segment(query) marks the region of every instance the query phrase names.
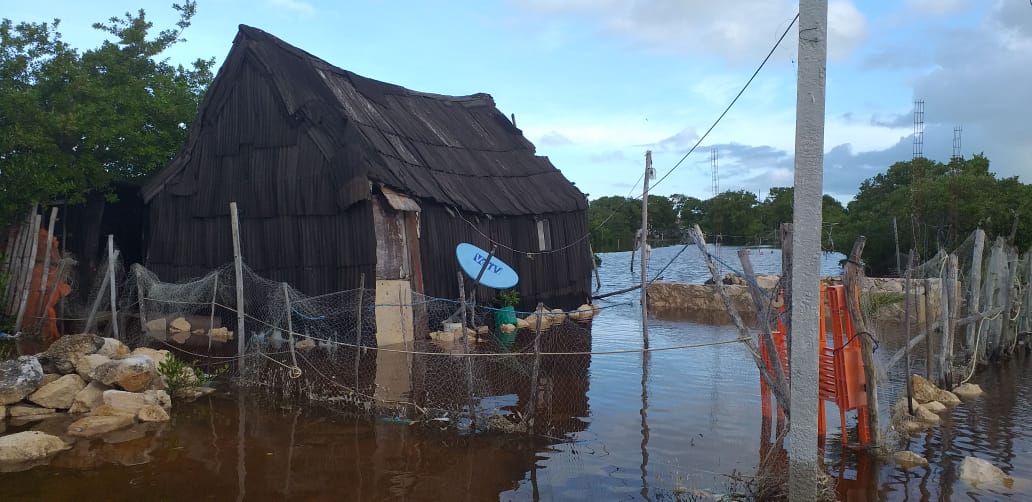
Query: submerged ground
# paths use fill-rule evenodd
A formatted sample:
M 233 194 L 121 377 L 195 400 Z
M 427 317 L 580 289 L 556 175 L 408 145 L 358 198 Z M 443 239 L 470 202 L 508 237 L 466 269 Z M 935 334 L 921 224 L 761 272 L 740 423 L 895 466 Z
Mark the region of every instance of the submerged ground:
M 561 437 L 530 440 L 518 435 L 464 436 L 390 420 L 368 421 L 321 408 L 283 404 L 227 391 L 175 408 L 172 422 L 157 430 L 145 430 L 84 444 L 57 456 L 51 465 L 17 473 L 0 473 L 0 500 L 281 500 L 693 500 L 741 490 L 742 477 L 754 473 L 762 446 L 758 375 L 748 352 L 733 344 L 652 353 L 647 359 L 647 378 L 643 388 L 641 353 L 592 355 L 586 378 L 583 413 L 573 432 Z M 904 445 L 928 458 L 932 466 L 908 471 L 840 450 L 835 436 L 828 443 L 828 472 L 837 478 L 839 497 L 864 500 L 1024 498 L 1030 494 L 979 491 L 956 479 L 959 462 L 968 454 L 985 458 L 1017 478 L 1032 478 L 1032 440 L 1025 425 L 1032 417 L 1032 367 L 1022 351 L 1013 361 L 975 376 L 988 395 L 957 407 L 931 432 Z M 635 292 L 611 299 L 593 325 L 592 344 L 595 352 L 641 347 L 640 312 Z M 651 320 L 649 337 L 653 348 L 735 339 L 733 327 Z M 618 289 L 637 281 L 626 253 L 603 254 L 602 291 Z M 704 267 L 691 248 L 663 275 L 669 280 L 703 282 Z M 778 272 L 780 265 L 776 251 L 752 252 L 757 272 Z M 904 370 L 895 367 L 881 393 L 886 405 L 897 397 Z M 887 331 L 877 355 L 883 362 L 903 343 L 897 332 Z M 679 249 L 656 249 L 651 269 L 661 268 Z M 836 275 L 839 256 L 827 255 L 824 274 Z M 734 267 L 734 249 L 723 249 L 726 262 Z M 837 427 L 837 415 L 829 421 L 830 432 Z

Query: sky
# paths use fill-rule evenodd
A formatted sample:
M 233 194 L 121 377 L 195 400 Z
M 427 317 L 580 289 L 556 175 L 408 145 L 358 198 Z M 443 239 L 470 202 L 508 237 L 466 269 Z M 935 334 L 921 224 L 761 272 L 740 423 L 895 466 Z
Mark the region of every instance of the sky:
M 784 0 L 549 0 L 443 1 L 199 0 L 196 15 L 182 42 L 166 53 L 173 63 L 212 58 L 221 66 L 240 23 L 258 27 L 333 64 L 362 75 L 420 91 L 456 95 L 487 92 L 543 154 L 589 197 L 640 195 L 645 150 L 653 150 L 653 165 L 662 180 L 651 192 L 662 195 L 678 193 L 705 199 L 713 196 L 710 151 L 716 149 L 720 191 L 747 190 L 765 198 L 769 187 L 793 185 L 797 29 L 795 25 L 742 97 L 693 154 L 673 169 L 730 102 L 792 21 L 799 4 Z M 1032 184 L 1032 3 L 1026 0 L 830 0 L 829 15 L 824 191 L 847 203 L 863 181 L 913 156 L 914 100 L 924 100 L 924 157 L 945 162 L 953 155 L 955 128 L 962 128 L 961 155 L 986 154 L 998 176 L 1014 176 Z M 171 26 L 177 19 L 170 2 L 147 0 L 49 0 L 45 2 L 6 2 L 0 16 L 17 21 L 60 21 L 65 41 L 81 49 L 96 47 L 105 37 L 90 24 L 142 8 L 158 30 Z

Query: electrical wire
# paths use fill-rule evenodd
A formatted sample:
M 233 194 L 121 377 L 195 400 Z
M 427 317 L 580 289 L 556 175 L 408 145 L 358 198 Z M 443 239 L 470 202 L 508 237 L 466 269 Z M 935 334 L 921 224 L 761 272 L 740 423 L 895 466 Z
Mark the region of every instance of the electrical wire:
M 736 103 L 772 56 L 776 50 L 798 20 L 799 14 L 797 13 L 791 22 L 770 50 L 767 55 L 756 69 L 742 88 L 704 134 L 698 140 L 691 148 L 688 152 L 683 155 L 679 161 L 656 182 L 651 186 L 654 188 L 660 184 L 690 156 L 712 131 Z

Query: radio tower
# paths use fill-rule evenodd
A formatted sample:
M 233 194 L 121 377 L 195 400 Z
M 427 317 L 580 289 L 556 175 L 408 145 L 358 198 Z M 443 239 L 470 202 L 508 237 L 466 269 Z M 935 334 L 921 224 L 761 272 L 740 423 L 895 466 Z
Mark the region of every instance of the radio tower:
M 962 151 L 962 126 L 954 126 L 953 147 L 953 151 L 952 155 L 951 160 L 958 159 L 962 156 L 961 149 Z
M 923 145 L 924 123 L 924 100 L 914 100 L 914 133 L 913 156 L 914 159 L 921 158 L 923 157 Z
M 710 156 L 712 184 L 711 188 L 713 197 L 716 197 L 719 193 L 719 178 L 717 158 L 717 151 L 716 147 L 712 147 Z

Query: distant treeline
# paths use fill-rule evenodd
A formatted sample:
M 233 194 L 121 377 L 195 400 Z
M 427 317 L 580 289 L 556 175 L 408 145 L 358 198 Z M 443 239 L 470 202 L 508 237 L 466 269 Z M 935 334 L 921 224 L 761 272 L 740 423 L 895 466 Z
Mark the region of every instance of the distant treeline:
M 931 256 L 940 248 L 953 249 L 980 226 L 992 237 L 1005 236 L 1023 250 L 1032 245 L 1032 185 L 1021 184 L 1016 177 L 999 179 L 989 169 L 989 160 L 980 154 L 970 159 L 953 159 L 948 164 L 924 159 L 895 163 L 885 172 L 862 182 L 854 199 L 846 207 L 828 195 L 823 196 L 822 248 L 847 253 L 858 235 L 867 236 L 864 258 L 870 273 L 881 275 L 894 274 L 896 261 L 893 222 L 896 218 L 901 254 L 913 247 L 921 256 Z M 793 188 L 775 186 L 762 201 L 749 191 L 728 191 L 706 200 L 679 194 L 668 196 L 649 195 L 649 239 L 654 247 L 685 242 L 685 229 L 698 223 L 711 240 L 731 245 L 779 245 L 778 230 L 781 222 L 792 222 Z M 641 221 L 641 200 L 611 195 L 591 201 L 589 211 L 592 245 L 596 252 L 632 250 Z

